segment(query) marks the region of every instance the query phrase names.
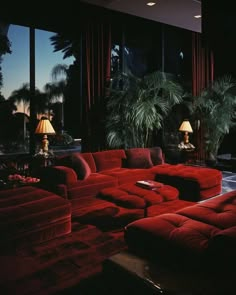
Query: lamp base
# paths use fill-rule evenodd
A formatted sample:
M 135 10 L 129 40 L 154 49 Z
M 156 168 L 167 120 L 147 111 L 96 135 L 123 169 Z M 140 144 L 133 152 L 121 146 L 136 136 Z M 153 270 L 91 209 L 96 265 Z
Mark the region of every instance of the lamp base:
M 189 142 L 189 136 L 187 131 L 185 131 L 184 136 L 184 144 L 188 144 Z
M 42 144 L 42 149 L 44 153 L 48 153 L 48 150 L 49 142 L 47 138 L 47 137 L 46 133 L 43 137 Z

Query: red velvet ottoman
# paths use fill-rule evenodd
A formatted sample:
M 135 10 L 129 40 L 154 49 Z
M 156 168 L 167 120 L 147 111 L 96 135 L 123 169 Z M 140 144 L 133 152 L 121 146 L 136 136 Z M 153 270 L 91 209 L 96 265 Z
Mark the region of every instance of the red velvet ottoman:
M 109 201 L 114 203 L 120 207 L 128 208 L 133 210 L 136 209 L 143 209 L 143 216 L 139 216 L 142 217 L 151 216 L 161 214 L 167 212 L 172 212 L 185 207 L 194 204 L 191 202 L 180 200 L 178 198 L 179 193 L 177 189 L 173 187 L 168 185 L 164 185 L 161 187 L 154 190 L 145 189 L 140 187 L 133 183 L 129 184 L 122 185 L 118 187 L 112 188 L 107 188 L 100 191 L 98 197 Z
M 161 164 L 163 165 L 158 165 L 152 168 L 152 172 L 156 174 L 156 180 L 173 186 L 178 189 L 180 194 L 178 198 L 191 201 L 195 201 L 204 200 L 210 198 L 221 193 L 222 183 L 222 172 L 216 169 L 197 166 L 190 166 L 182 164 L 173 165 L 167 164 Z
M 0 222 L 1 240 L 0 247 L 13 246 L 25 246 L 30 244 L 44 242 L 51 239 L 67 234 L 71 232 L 71 206 L 70 202 L 50 192 L 31 186 L 26 186 L 22 187 L 0 191 Z
M 143 218 L 127 225 L 125 229 L 125 239 L 130 250 L 136 253 L 147 256 L 162 258 L 180 262 L 185 262 L 189 264 L 196 265 L 200 262 L 202 263 L 211 261 L 212 263 L 227 262 L 231 260 L 235 261 L 236 257 L 234 248 L 236 244 L 236 190 L 225 194 L 188 207 L 169 214 L 163 214 L 155 217 Z

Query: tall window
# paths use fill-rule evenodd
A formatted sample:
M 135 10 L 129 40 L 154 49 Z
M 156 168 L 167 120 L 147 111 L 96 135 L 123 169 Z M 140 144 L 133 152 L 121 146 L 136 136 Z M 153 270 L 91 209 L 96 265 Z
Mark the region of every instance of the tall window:
M 51 32 L 40 30 L 35 30 L 35 66 L 36 88 L 35 106 L 38 119 L 40 119 L 42 115 L 48 117 L 52 122 L 53 126 L 56 131 L 56 135 L 51 140 L 52 144 L 61 145 L 73 140 L 69 129 L 64 118 L 64 106 L 65 102 L 68 98 L 67 89 L 71 65 L 73 65 L 75 58 L 72 56 L 65 56 L 61 50 L 57 51 L 56 50 L 59 41 L 57 41 L 58 34 Z
M 30 79 L 29 68 L 30 56 L 29 49 L 30 45 L 29 28 L 21 26 L 0 23 L 0 91 L 0 154 L 7 154 L 12 153 L 16 154 L 29 152 L 29 129 L 30 107 Z M 61 135 L 59 144 L 69 144 L 73 139 L 64 119 L 64 104 L 68 97 L 68 91 L 67 87 L 71 77 L 71 74 L 75 59 L 72 54 L 67 54 L 63 45 L 58 46 L 60 39 L 56 33 L 40 30 L 35 30 L 35 73 L 36 87 L 35 92 L 34 105 L 38 119 L 45 115 L 50 118 L 57 133 Z M 55 144 L 57 144 L 57 138 L 55 138 Z
M 192 68 L 191 64 L 192 64 L 191 31 L 186 30 L 171 26 L 165 25 L 164 28 L 164 70 L 165 72 L 174 74 L 179 81 L 185 88 L 187 91 L 191 91 L 192 87 Z
M 131 71 L 131 73 L 138 77 L 142 77 L 147 74 L 161 69 L 161 25 L 157 23 L 150 23 L 143 20 L 140 20 L 132 23 L 134 24 L 126 27 L 124 42 L 124 71 Z
M 29 81 L 29 28 L 21 26 L 5 24 L 0 24 L 1 41 L 0 54 L 1 59 L 0 64 L 1 83 L 0 94 L 0 154 L 27 152 L 29 149 L 28 125 L 29 119 L 29 92 L 27 92 Z M 4 52 L 4 49 L 8 40 L 8 52 Z

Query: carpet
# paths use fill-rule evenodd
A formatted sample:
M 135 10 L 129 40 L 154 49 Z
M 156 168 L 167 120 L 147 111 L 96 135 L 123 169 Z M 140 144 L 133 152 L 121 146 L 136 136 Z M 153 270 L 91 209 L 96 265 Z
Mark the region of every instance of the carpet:
M 5 253 L 1 253 L 0 259 L 1 269 L 1 277 L 0 286 L 1 294 L 8 295 L 18 294 L 25 295 L 33 294 L 38 295 L 59 294 L 63 291 L 66 294 L 71 294 L 69 290 L 73 288 L 83 281 L 99 274 L 102 270 L 102 262 L 110 256 L 126 248 L 123 238 L 123 231 L 105 232 L 101 231 L 93 225 L 82 225 L 77 222 L 72 222 L 72 233 L 63 237 L 58 238 L 42 244 L 29 247 L 15 249 L 15 253 L 10 249 L 6 249 Z

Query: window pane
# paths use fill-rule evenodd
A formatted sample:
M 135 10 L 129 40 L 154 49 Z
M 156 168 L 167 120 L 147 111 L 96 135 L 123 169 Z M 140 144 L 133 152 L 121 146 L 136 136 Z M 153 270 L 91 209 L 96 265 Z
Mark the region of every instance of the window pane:
M 0 144 L 0 153 L 5 154 L 27 152 L 29 151 L 29 134 L 28 130 L 29 114 L 29 92 L 27 91 L 29 86 L 29 28 L 21 26 L 0 23 L 1 44 L 0 47 L 0 72 L 2 75 L 2 84 L 0 87 Z M 11 52 L 8 53 L 4 50 L 6 45 L 7 39 L 8 37 Z
M 35 30 L 35 51 L 36 61 L 35 65 L 36 89 L 35 106 L 38 119 L 39 119 L 43 116 L 49 117 L 57 134 L 50 139 L 51 146 L 58 145 L 66 145 L 73 141 L 70 130 L 68 130 L 66 122 L 64 118 L 64 105 L 67 98 L 67 89 L 70 69 L 75 60 L 72 55 L 65 57 L 65 54 L 60 50 L 55 52 L 55 47 L 59 44 L 59 40 L 54 38 L 59 35 L 55 33 L 41 30 Z

